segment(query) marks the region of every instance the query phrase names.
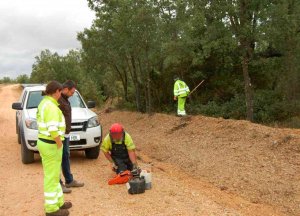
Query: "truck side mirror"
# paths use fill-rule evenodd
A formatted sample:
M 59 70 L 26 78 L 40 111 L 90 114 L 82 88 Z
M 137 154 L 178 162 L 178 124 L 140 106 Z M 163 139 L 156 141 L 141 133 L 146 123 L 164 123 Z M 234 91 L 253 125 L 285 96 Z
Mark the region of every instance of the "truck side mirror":
M 96 106 L 96 102 L 94 101 L 89 101 L 88 100 L 87 105 L 89 109 L 97 107 Z
M 17 110 L 23 110 L 22 104 L 19 102 L 14 103 L 12 105 L 12 109 Z

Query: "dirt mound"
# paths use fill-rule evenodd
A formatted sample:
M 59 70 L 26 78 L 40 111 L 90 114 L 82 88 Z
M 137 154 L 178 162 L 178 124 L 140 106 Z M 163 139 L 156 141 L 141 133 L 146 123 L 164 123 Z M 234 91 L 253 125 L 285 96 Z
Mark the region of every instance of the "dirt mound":
M 108 131 L 108 126 L 115 121 L 123 124 L 128 132 L 132 135 L 140 153 L 150 156 L 154 160 L 175 165 L 188 173 L 195 178 L 207 181 L 227 192 L 237 194 L 253 203 L 269 204 L 278 207 L 284 212 L 290 215 L 300 215 L 300 186 L 299 182 L 300 178 L 299 172 L 300 164 L 300 130 L 272 128 L 243 121 L 228 120 L 197 116 L 186 118 L 180 118 L 173 116 L 161 114 L 150 115 L 128 112 L 112 111 L 114 112 L 101 112 L 100 118 L 103 125 L 105 125 L 104 132 Z
M 203 215 L 218 216 L 222 215 L 269 216 L 281 216 L 283 210 L 290 215 L 299 215 L 299 210 L 296 204 L 298 194 L 296 170 L 299 163 L 298 150 L 299 131 L 291 130 L 279 130 L 250 124 L 246 122 L 227 121 L 202 117 L 185 118 L 181 119 L 171 116 L 157 114 L 150 117 L 146 115 L 127 112 L 119 112 L 108 108 L 105 112 L 99 110 L 105 133 L 112 122 L 122 122 L 133 137 L 138 147 L 141 164 L 153 162 L 153 188 L 144 194 L 135 196 L 129 195 L 124 185 L 108 186 L 107 181 L 114 176 L 107 161 L 102 154 L 97 160 L 87 160 L 84 156 L 84 152 L 71 152 L 71 168 L 76 180 L 85 181 L 85 187 L 73 189 L 72 193 L 65 195 L 65 200 L 71 200 L 73 204 L 70 215 L 98 215 L 192 215 Z M 0 209 L 1 215 L 44 215 L 43 204 L 43 172 L 39 155 L 35 154 L 35 163 L 26 165 L 21 163 L 20 149 L 15 132 L 15 111 L 11 109 L 11 103 L 17 100 L 20 94 L 18 85 L 0 87 L 0 172 L 3 176 L 0 186 Z

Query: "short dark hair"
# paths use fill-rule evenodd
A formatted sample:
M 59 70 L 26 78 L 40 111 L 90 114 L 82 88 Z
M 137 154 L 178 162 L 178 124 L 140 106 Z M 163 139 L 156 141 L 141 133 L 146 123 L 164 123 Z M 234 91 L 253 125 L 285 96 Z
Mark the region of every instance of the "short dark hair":
M 60 92 L 63 88 L 62 84 L 57 81 L 54 80 L 54 81 L 49 82 L 46 87 L 46 90 L 41 94 L 44 95 L 50 95 L 54 94 L 57 90 L 60 90 Z
M 76 83 L 75 82 L 71 80 L 67 80 L 67 81 L 63 83 L 63 88 L 68 88 L 70 91 L 72 88 L 76 88 Z

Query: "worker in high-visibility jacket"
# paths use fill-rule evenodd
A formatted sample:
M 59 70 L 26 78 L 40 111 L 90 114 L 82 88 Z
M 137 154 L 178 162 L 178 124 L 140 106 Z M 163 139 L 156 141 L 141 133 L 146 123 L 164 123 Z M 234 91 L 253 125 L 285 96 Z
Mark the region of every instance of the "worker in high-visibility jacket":
M 63 143 L 65 128 L 65 119 L 59 107 L 58 100 L 61 96 L 62 85 L 56 81 L 52 81 L 46 86 L 46 90 L 42 95 L 46 95 L 39 104 L 37 113 L 38 135 L 37 145 L 42 161 L 44 176 L 44 188 L 45 208 L 46 216 L 65 216 L 69 215 L 68 209 L 72 207 L 72 202 L 64 202 L 62 190 L 60 183 L 60 177 L 62 158 Z
M 136 148 L 131 137 L 124 129 L 122 125 L 118 123 L 114 123 L 109 130 L 109 134 L 105 137 L 101 146 L 101 149 L 107 159 L 111 164 L 111 169 L 117 173 L 116 177 L 112 179 L 107 183 L 111 184 L 120 184 L 125 183 L 129 180 L 131 176 L 131 172 L 138 172 L 139 169 L 137 163 L 137 157 L 135 151 Z
M 185 106 L 186 99 L 190 92 L 189 88 L 185 82 L 181 80 L 180 80 L 178 76 L 174 76 L 174 82 L 175 80 L 174 89 L 174 98 L 175 102 L 177 99 L 178 103 L 177 114 L 179 116 L 184 116 L 186 115 Z

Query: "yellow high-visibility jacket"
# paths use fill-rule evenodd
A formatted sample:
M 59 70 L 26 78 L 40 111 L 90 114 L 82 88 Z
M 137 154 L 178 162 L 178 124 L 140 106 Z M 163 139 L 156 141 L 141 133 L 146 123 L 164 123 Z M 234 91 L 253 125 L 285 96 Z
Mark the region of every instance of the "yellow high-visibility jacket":
M 179 97 L 187 97 L 190 91 L 189 88 L 184 81 L 180 80 L 177 80 L 174 85 L 174 96 Z
M 104 139 L 102 145 L 101 144 L 101 149 L 103 152 L 107 152 L 111 151 L 112 147 L 112 144 L 111 139 L 109 135 L 109 133 Z M 125 131 L 124 143 L 128 151 L 129 150 L 134 150 L 136 148 L 130 135 L 126 132 Z M 121 141 L 115 142 L 115 144 L 121 144 L 123 143 L 122 139 Z
M 59 136 L 60 136 L 61 140 L 64 140 L 64 135 L 66 126 L 65 124 L 65 120 L 61 110 L 59 108 L 59 103 L 53 98 L 49 96 L 45 96 L 38 106 L 37 116 L 38 132 L 38 137 L 41 138 L 49 140 L 55 140 L 53 139 Z

